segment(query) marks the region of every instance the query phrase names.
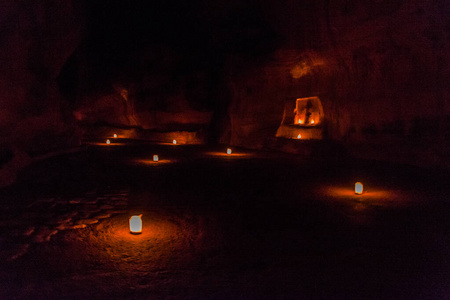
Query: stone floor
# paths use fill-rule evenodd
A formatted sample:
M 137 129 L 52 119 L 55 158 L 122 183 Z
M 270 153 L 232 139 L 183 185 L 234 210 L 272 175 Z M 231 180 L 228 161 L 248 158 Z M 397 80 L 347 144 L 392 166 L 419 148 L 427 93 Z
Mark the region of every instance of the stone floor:
M 369 161 L 310 159 L 296 155 L 235 149 L 231 155 L 225 154 L 226 147 L 211 148 L 183 145 L 130 145 L 116 142 L 108 146 L 101 144 L 87 146 L 85 150 L 55 157 L 36 163 L 21 174 L 16 184 L 0 191 L 0 299 L 33 299 L 73 298 L 92 299 L 113 298 L 140 299 L 450 299 L 450 192 L 448 171 L 385 164 Z M 133 214 L 143 214 L 144 229 L 142 235 L 130 235 L 128 229 L 128 217 Z M 365 182 L 367 192 L 361 196 L 354 195 L 352 188 L 355 181 Z M 154 154 L 159 154 L 159 162 L 151 161 Z

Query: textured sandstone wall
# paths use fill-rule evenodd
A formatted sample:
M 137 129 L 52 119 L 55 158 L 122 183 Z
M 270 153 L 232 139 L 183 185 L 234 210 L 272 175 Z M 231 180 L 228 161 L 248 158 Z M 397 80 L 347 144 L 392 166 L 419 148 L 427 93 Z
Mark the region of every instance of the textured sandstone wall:
M 279 24 L 279 31 L 284 33 L 285 44 L 267 60 L 252 64 L 234 58 L 230 60 L 227 85 L 232 92 L 232 103 L 229 109 L 230 121 L 222 141 L 246 145 L 263 145 L 268 138 L 265 133 L 274 133 L 281 120 L 284 103 L 300 97 L 317 96 L 322 100 L 328 124 L 328 131 L 331 137 L 350 143 L 358 142 L 373 143 L 381 150 L 391 146 L 391 142 L 412 143 L 420 147 L 448 140 L 450 113 L 449 100 L 450 86 L 446 84 L 450 78 L 450 4 L 445 1 L 408 1 L 317 1 L 302 9 L 291 1 L 285 1 L 285 7 L 273 6 L 272 24 Z
M 450 109 L 449 99 L 450 61 L 450 3 L 446 0 L 357 1 L 343 0 L 282 0 L 261 2 L 255 1 L 194 1 L 190 17 L 200 23 L 183 31 L 180 22 L 167 33 L 184 32 L 183 39 L 165 39 L 162 27 L 145 34 L 148 49 L 134 44 L 134 50 L 123 57 L 119 68 L 106 59 L 90 77 L 96 62 L 110 50 L 108 42 L 94 56 L 86 43 L 85 18 L 88 9 L 79 5 L 84 1 L 3 1 L 0 6 L 0 161 L 4 179 L 26 162 L 29 156 L 61 148 L 79 141 L 77 125 L 83 123 L 100 123 L 160 130 L 177 130 L 194 125 L 209 129 L 209 140 L 252 147 L 262 147 L 272 143 L 282 119 L 285 105 L 301 97 L 317 96 L 322 100 L 328 136 L 345 143 L 356 153 L 409 162 L 424 158 L 434 164 L 449 161 Z M 111 31 L 108 36 L 123 50 L 133 43 L 133 38 L 113 18 L 114 29 L 119 30 L 127 42 L 115 41 L 116 33 Z M 110 75 L 109 90 L 95 89 L 94 76 Z M 101 26 L 93 41 L 102 40 Z M 153 39 L 160 32 L 160 41 L 154 44 Z M 201 28 L 202 34 L 187 31 Z
M 3 170 L 10 169 L 4 174 L 0 174 L 0 178 L 3 182 L 12 180 L 14 171 L 24 164 L 30 154 L 44 152 L 72 143 L 73 131 L 70 127 L 70 115 L 62 98 L 59 93 L 56 79 L 63 65 L 79 43 L 81 36 L 83 20 L 79 7 L 73 1 L 1 1 L 0 6 L 0 146 L 4 149 L 13 149 L 16 158 Z

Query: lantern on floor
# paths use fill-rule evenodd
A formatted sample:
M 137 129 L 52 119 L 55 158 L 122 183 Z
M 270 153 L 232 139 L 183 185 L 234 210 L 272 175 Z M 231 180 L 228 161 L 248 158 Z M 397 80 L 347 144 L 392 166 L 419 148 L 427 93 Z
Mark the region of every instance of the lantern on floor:
M 159 160 L 158 155 L 153 155 L 153 161 L 156 162 Z
M 173 143 L 174 145 L 178 143 L 177 142 L 174 138 Z
M 299 124 L 303 124 L 303 120 L 299 119 L 298 122 Z
M 229 156 L 232 152 L 233 151 L 229 148 L 227 148 L 227 153 Z
M 313 121 L 312 119 L 310 123 L 311 123 L 311 125 L 315 123 L 314 119 Z
M 301 134 L 298 134 L 297 139 L 301 139 Z
M 110 144 L 110 140 L 108 138 L 106 141 L 106 144 L 110 145 L 108 144 Z
M 130 233 L 134 234 L 138 234 L 142 233 L 142 222 L 141 218 L 142 214 L 140 215 L 135 215 L 130 217 L 129 223 L 130 229 Z
M 116 138 L 118 137 L 117 134 L 114 134 L 113 137 Z
M 355 185 L 355 194 L 361 195 L 363 192 L 363 184 L 360 182 L 356 182 Z

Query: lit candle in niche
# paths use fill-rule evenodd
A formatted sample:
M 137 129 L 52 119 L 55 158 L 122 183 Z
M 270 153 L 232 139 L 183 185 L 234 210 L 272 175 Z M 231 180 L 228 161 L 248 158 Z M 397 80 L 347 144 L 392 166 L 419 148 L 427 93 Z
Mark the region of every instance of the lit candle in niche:
M 315 123 L 314 120 L 310 120 L 312 121 L 309 123 L 314 124 Z
M 301 139 L 301 134 L 298 134 L 297 139 Z
M 299 119 L 298 123 L 301 124 L 303 124 L 303 120 Z
M 142 214 L 140 215 L 135 215 L 131 217 L 129 221 L 130 233 L 134 234 L 138 234 L 142 233 L 142 220 L 141 218 Z
M 106 141 L 106 144 L 110 145 L 108 144 L 110 144 L 110 140 L 108 138 Z
M 118 137 L 117 134 L 114 134 L 113 137 L 116 138 Z
M 178 143 L 177 142 L 174 138 L 173 143 L 174 145 Z
M 153 161 L 157 162 L 159 160 L 158 155 L 153 155 Z
M 355 185 L 355 194 L 361 195 L 363 192 L 363 184 L 360 182 L 356 182 Z
M 229 148 L 227 148 L 227 153 L 229 156 L 232 152 L 233 151 Z

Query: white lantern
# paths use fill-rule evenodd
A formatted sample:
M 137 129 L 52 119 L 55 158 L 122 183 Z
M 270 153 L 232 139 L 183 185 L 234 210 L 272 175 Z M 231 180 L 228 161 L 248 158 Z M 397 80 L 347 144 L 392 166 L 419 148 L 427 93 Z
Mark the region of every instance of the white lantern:
M 227 148 L 227 153 L 229 156 L 232 152 L 233 151 L 229 148 Z
M 361 195 L 363 192 L 363 184 L 360 182 L 356 182 L 355 185 L 355 194 Z
M 142 214 L 140 215 L 135 215 L 131 217 L 130 218 L 129 223 L 130 229 L 130 233 L 134 234 L 138 234 L 142 233 L 142 222 L 141 218 Z
M 157 162 L 159 160 L 158 155 L 153 155 L 153 161 Z
M 110 145 L 108 144 L 110 144 L 110 140 L 108 138 L 106 141 L 106 144 Z
M 301 134 L 298 134 L 297 139 L 301 139 Z
M 174 138 L 173 143 L 174 145 L 178 143 L 177 142 Z
M 114 134 L 113 137 L 116 138 L 118 137 L 117 134 Z

